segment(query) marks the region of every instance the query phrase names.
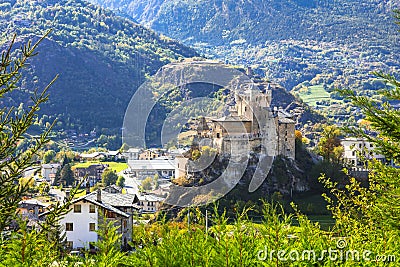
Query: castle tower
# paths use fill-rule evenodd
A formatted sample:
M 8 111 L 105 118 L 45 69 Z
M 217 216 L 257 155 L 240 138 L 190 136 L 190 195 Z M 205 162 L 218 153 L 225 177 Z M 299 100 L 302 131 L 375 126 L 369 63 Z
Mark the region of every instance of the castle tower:
M 237 114 L 240 118 L 251 120 L 253 123 L 251 132 L 256 133 L 260 132 L 260 127 L 265 127 L 266 123 L 266 119 L 270 105 L 271 101 L 271 91 L 269 90 L 269 86 L 263 90 L 261 90 L 253 84 L 246 84 L 247 87 L 243 93 L 235 93 L 235 98 Z
M 205 117 L 201 117 L 199 120 L 199 123 L 197 129 L 197 133 L 200 138 L 200 136 L 205 138 L 208 133 L 210 129 L 209 128 Z

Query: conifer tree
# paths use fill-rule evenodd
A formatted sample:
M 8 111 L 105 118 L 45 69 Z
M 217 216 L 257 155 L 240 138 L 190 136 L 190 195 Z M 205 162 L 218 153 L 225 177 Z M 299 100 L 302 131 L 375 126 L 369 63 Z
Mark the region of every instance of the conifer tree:
M 64 183 L 66 184 L 64 185 L 70 186 L 74 184 L 75 180 L 73 170 L 72 172 L 70 164 L 66 164 L 61 170 L 60 175 L 60 181 Z
M 6 228 L 14 217 L 16 212 L 17 206 L 22 197 L 27 191 L 29 187 L 18 184 L 18 180 L 21 176 L 22 172 L 33 164 L 32 157 L 49 141 L 48 137 L 50 129 L 45 130 L 39 137 L 28 139 L 26 135 L 29 129 L 34 123 L 41 105 L 48 100 L 48 89 L 54 80 L 42 91 L 36 90 L 31 97 L 32 105 L 14 115 L 18 106 L 6 106 L 0 108 L 0 214 L 0 232 Z M 20 90 L 19 83 L 21 79 L 21 71 L 27 64 L 29 59 L 37 54 L 35 51 L 38 45 L 46 36 L 47 34 L 32 46 L 31 40 L 19 50 L 14 50 L 15 36 L 6 50 L 2 53 L 0 65 L 0 100 L 10 96 L 12 92 Z M 22 149 L 17 145 L 24 141 L 29 141 L 29 147 L 26 149 Z

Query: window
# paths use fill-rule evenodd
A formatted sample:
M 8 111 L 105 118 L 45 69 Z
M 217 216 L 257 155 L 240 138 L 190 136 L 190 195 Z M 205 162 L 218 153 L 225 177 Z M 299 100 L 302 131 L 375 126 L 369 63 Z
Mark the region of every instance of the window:
M 123 229 L 126 229 L 127 227 L 127 220 L 123 220 Z
M 80 204 L 76 204 L 75 206 L 74 204 L 74 213 L 81 213 L 81 205 Z
M 66 247 L 72 249 L 73 247 L 73 241 L 66 241 Z
M 89 223 L 89 231 L 91 232 L 95 231 L 95 223 Z
M 110 211 L 106 211 L 106 218 L 115 218 L 116 216 L 116 214 L 114 212 Z
M 352 151 L 352 156 L 355 156 L 355 151 Z
M 66 223 L 66 231 L 73 231 L 73 223 Z
M 95 213 L 95 205 L 90 204 L 89 207 L 89 213 Z

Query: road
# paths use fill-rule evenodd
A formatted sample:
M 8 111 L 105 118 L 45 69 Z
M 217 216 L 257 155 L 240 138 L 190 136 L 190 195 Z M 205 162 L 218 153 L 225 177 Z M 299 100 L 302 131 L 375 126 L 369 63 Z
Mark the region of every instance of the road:
M 132 177 L 128 174 L 125 174 L 123 171 L 117 174 L 120 175 L 124 177 L 125 179 L 125 183 L 124 187 L 127 193 L 132 194 L 138 194 L 139 192 L 140 181 L 139 183 L 137 180 L 137 179 Z

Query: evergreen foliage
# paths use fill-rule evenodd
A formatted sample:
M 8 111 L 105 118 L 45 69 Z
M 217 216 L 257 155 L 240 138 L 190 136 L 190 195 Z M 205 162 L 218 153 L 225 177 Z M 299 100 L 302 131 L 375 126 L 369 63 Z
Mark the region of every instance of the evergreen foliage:
M 73 171 L 72 170 L 70 164 L 67 164 L 63 166 L 60 172 L 60 179 L 59 181 L 67 186 L 71 186 L 74 185 L 75 180 Z
M 29 108 L 15 115 L 16 106 L 2 107 L 0 110 L 0 212 L 0 232 L 4 230 L 14 217 L 18 203 L 27 192 L 29 182 L 22 186 L 18 181 L 23 171 L 32 165 L 32 157 L 49 141 L 48 136 L 50 129 L 48 129 L 39 136 L 33 139 L 28 139 L 29 143 L 28 149 L 22 150 L 17 145 L 22 141 L 26 139 L 26 134 L 32 124 L 37 117 L 37 113 L 44 102 L 48 100 L 47 91 L 50 85 L 41 91 L 35 90 L 31 97 L 31 104 Z M 2 54 L 0 66 L 0 100 L 9 97 L 13 92 L 21 90 L 17 86 L 22 77 L 21 72 L 31 58 L 36 55 L 35 50 L 44 37 L 34 44 L 29 42 L 20 49 L 15 56 L 12 55 L 13 47 L 16 37 L 14 36 L 12 42 Z

